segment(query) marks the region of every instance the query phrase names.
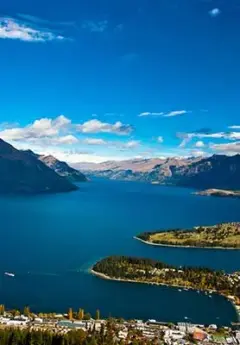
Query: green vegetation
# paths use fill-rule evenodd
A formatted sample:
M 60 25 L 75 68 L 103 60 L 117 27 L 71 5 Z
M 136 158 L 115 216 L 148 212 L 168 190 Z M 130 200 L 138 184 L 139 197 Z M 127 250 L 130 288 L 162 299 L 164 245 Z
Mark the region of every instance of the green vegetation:
M 106 327 L 103 325 L 98 333 L 93 329 L 86 331 L 80 329 L 78 330 L 72 330 L 66 333 L 65 332 L 46 330 L 32 330 L 29 328 L 24 329 L 16 328 L 0 328 L 0 344 L 3 345 L 111 345 L 118 344 L 122 345 L 126 344 L 143 345 L 157 344 L 157 340 L 147 340 L 138 335 L 136 331 L 133 330 L 126 340 L 127 341 L 118 340 L 117 336 L 119 331 L 114 321 L 109 319 L 107 322 Z
M 206 189 L 208 190 L 199 191 L 194 194 L 205 196 L 212 196 L 227 197 L 231 197 L 240 198 L 240 191 L 235 190 L 231 190 L 215 189 Z
M 63 319 L 67 318 L 67 319 L 72 321 L 75 320 L 82 320 L 86 321 L 91 319 L 92 317 L 90 313 L 89 312 L 85 313 L 83 309 L 79 308 L 78 311 L 75 311 L 71 308 L 70 307 L 64 317 L 63 315 L 60 317 L 56 317 L 56 313 L 55 312 L 49 313 L 43 313 L 41 312 L 37 314 L 33 313 L 28 306 L 25 306 L 23 310 L 12 309 L 8 310 L 7 311 L 12 317 L 24 315 L 30 319 L 34 320 L 36 316 L 43 319 L 43 320 L 48 319 Z M 5 306 L 4 304 L 0 304 L 0 316 L 3 316 L 6 312 Z M 101 314 L 99 309 L 97 309 L 95 313 L 95 320 L 100 320 L 100 314 Z
M 98 320 L 100 319 L 100 311 L 98 310 L 96 310 L 96 314 L 95 319 Z
M 3 345 L 46 345 L 59 345 L 57 344 L 66 345 L 89 345 L 94 343 L 87 340 L 85 332 L 81 330 L 76 331 L 72 331 L 64 335 L 56 334 L 52 332 L 48 331 L 31 331 L 28 329 L 21 330 L 19 329 L 3 328 L 5 329 L 0 329 L 0 344 Z
M 0 306 L 0 315 L 3 315 L 5 311 L 5 307 L 2 303 Z
M 179 246 L 202 247 L 217 248 L 215 247 L 224 248 L 231 248 L 235 249 L 240 248 L 240 223 L 225 223 L 212 226 L 200 226 L 190 230 L 185 230 L 177 229 L 165 231 L 157 232 L 146 232 L 138 235 L 136 238 L 147 242 L 151 244 Z
M 93 272 L 99 273 L 109 278 L 129 281 L 133 281 L 145 283 L 164 284 L 172 286 L 175 286 L 205 290 L 214 290 L 220 293 L 235 295 L 239 286 L 231 281 L 231 275 L 228 275 L 221 271 L 216 271 L 206 268 L 201 268 L 185 267 L 177 268 L 158 261 L 147 259 L 129 257 L 119 256 L 112 256 L 104 259 L 96 263 L 93 267 Z
M 77 316 L 77 317 L 79 320 L 83 320 L 84 318 L 84 310 L 83 309 L 79 309 Z
M 68 318 L 69 320 L 73 320 L 73 313 L 72 308 L 69 308 L 68 314 Z

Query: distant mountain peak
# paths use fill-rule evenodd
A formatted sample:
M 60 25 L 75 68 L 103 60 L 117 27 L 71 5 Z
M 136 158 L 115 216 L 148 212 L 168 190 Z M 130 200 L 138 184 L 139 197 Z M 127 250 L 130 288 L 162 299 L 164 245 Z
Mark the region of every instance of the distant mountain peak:
M 19 193 L 27 194 L 46 193 L 54 193 L 71 191 L 77 189 L 77 187 L 69 181 L 55 172 L 37 158 L 39 157 L 31 151 L 20 151 L 0 138 L 0 193 L 14 194 Z
M 6 142 L 2 139 L 0 137 L 0 154 L 10 154 L 14 152 L 17 152 L 17 150 L 10 144 Z
M 79 182 L 83 182 L 87 181 L 87 177 L 78 170 L 71 167 L 65 162 L 59 160 L 55 157 L 51 155 L 41 155 L 37 158 L 45 164 L 50 168 L 52 169 L 61 176 L 62 176 L 66 177 L 72 181 Z

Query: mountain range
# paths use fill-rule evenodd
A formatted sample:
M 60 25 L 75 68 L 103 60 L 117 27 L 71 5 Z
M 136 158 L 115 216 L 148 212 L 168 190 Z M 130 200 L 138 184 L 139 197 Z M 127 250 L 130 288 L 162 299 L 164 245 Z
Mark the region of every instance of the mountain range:
M 69 167 L 66 163 L 55 160 L 55 163 L 50 166 L 49 159 L 40 157 L 30 150 L 26 151 L 18 150 L 11 145 L 0 139 L 0 193 L 9 194 L 27 194 L 48 193 L 69 192 L 79 188 L 71 181 L 76 181 L 79 176 L 82 180 L 86 180 L 85 176 L 76 170 Z M 60 173 L 58 173 L 58 169 L 61 169 Z
M 84 173 L 91 175 L 113 179 L 133 181 L 142 181 L 159 184 L 172 185 L 191 187 L 199 189 L 212 188 L 231 189 L 235 190 L 240 188 L 240 155 L 231 156 L 221 155 L 215 155 L 205 158 L 167 158 L 139 159 L 127 160 L 119 162 L 114 161 L 110 161 L 98 164 L 78 164 L 77 167 L 81 168 Z
M 165 158 L 137 159 L 121 161 L 110 161 L 98 164 L 88 163 L 80 163 L 75 165 L 76 169 L 61 161 L 52 156 L 39 155 L 30 150 L 24 151 L 18 150 L 4 141 L 0 139 L 0 193 L 14 194 L 18 193 L 27 194 L 65 192 L 75 190 L 78 188 L 74 183 L 87 181 L 86 175 L 103 177 L 118 180 L 139 181 L 143 181 L 155 184 L 173 185 L 191 187 L 199 189 L 206 189 L 211 188 L 236 190 L 240 190 L 240 155 L 231 156 L 219 155 L 203 158 Z M 81 169 L 83 173 L 78 170 Z

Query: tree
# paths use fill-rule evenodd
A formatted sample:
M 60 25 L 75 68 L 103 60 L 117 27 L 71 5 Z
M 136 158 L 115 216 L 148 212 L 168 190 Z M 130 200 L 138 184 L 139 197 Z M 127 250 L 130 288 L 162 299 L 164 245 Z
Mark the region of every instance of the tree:
M 79 320 L 83 320 L 84 318 L 84 310 L 80 308 L 78 312 L 78 318 Z
M 10 313 L 14 316 L 12 317 L 19 316 L 20 316 L 20 314 L 19 310 L 14 309 L 10 311 L 12 312 Z
M 5 311 L 5 307 L 2 303 L 0 306 L 0 315 L 3 315 Z
M 84 320 L 90 320 L 91 318 L 91 314 L 90 313 L 86 313 L 84 316 Z
M 24 309 L 23 314 L 28 317 L 30 314 L 30 308 L 27 306 L 25 306 Z
M 98 320 L 100 319 L 100 310 L 98 309 L 97 308 L 96 313 L 95 319 Z
M 69 308 L 68 315 L 68 319 L 71 320 L 73 319 L 73 313 L 72 308 Z
M 77 331 L 77 337 L 80 342 L 81 345 L 85 340 L 87 336 L 86 332 L 80 329 L 80 330 Z

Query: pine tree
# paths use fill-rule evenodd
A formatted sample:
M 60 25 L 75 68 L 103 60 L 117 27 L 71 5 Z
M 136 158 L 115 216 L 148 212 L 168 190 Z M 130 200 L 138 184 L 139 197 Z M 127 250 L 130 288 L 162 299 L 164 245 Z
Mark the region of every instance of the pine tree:
M 29 316 L 30 314 L 30 309 L 27 305 L 26 307 L 25 305 L 23 313 L 25 316 Z
M 97 308 L 96 313 L 95 319 L 98 320 L 100 319 L 100 310 L 98 309 Z

